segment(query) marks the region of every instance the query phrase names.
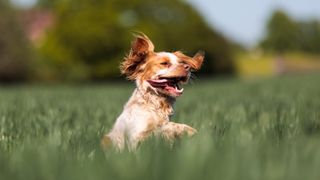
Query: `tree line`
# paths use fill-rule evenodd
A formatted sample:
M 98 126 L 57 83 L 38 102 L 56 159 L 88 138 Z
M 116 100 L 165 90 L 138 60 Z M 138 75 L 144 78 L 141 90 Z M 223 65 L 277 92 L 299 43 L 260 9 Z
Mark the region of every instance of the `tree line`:
M 205 64 L 199 74 L 210 75 L 234 74 L 233 51 L 237 45 L 209 26 L 198 12 L 190 5 L 184 1 L 176 0 L 151 1 L 145 0 L 110 0 L 106 1 L 94 0 L 54 0 L 40 0 L 34 8 L 49 11 L 54 15 L 54 24 L 46 30 L 46 34 L 36 46 L 28 41 L 21 22 L 21 10 L 16 9 L 11 6 L 9 0 L 2 0 L 0 4 L 0 52 L 0 81 L 26 81 L 30 80 L 55 81 L 81 81 L 102 80 L 120 77 L 118 67 L 123 58 L 129 50 L 130 43 L 133 39 L 132 32 L 137 31 L 145 32 L 154 42 L 157 51 L 173 51 L 180 50 L 191 56 L 199 50 L 204 50 L 206 54 Z M 296 21 L 281 11 L 276 11 L 271 17 L 267 24 L 267 32 L 265 37 L 259 45 L 263 50 L 278 53 L 283 53 L 289 51 L 301 51 L 311 53 L 320 53 L 320 29 L 318 21 Z
M 309 53 L 313 53 L 317 54 L 320 53 L 320 22 L 317 20 L 313 20 L 299 21 L 292 18 L 287 14 L 283 11 L 277 9 L 271 17 L 267 24 L 267 30 L 265 39 L 263 39 L 260 45 L 264 50 L 271 52 L 279 53 L 283 53 L 293 51 L 297 51 Z

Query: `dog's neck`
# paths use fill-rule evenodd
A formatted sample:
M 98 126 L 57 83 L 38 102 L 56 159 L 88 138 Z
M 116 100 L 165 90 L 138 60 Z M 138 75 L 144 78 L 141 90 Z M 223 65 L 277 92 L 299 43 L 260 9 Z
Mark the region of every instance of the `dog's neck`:
M 175 98 L 161 94 L 160 94 L 149 88 L 146 89 L 137 87 L 134 91 L 131 97 L 128 102 L 127 101 L 126 107 L 128 107 L 134 104 L 138 104 L 140 106 L 144 106 L 145 109 L 151 110 L 163 115 L 167 116 L 171 116 L 173 113 L 173 107 L 175 100 Z

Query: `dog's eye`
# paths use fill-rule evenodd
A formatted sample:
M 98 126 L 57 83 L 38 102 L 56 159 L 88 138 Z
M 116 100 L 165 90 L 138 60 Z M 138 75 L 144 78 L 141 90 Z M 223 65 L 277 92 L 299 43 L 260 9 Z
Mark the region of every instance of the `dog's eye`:
M 170 64 L 167 62 L 163 62 L 159 64 L 166 66 Z

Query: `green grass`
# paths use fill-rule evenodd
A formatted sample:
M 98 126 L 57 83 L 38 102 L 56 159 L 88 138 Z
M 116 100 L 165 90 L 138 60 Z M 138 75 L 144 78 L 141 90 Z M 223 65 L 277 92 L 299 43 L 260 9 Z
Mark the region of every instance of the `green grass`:
M 101 152 L 99 145 L 100 138 L 112 125 L 132 91 L 134 85 L 120 84 L 90 85 L 84 86 L 28 86 L 0 87 L 0 180 L 30 179 L 49 180 L 65 179 L 69 180 L 136 179 L 175 179 L 179 180 L 208 179 L 226 180 L 224 179 L 265 180 L 276 179 L 283 180 L 320 179 L 320 74 L 266 79 L 261 81 L 211 80 L 196 81 L 186 88 L 184 95 L 178 99 L 173 121 L 186 123 L 198 129 L 199 133 L 191 139 L 186 138 L 179 141 L 171 148 L 157 138 L 152 138 L 141 146 L 137 152 L 133 153 L 125 152 L 121 154 L 113 153 L 105 154 Z

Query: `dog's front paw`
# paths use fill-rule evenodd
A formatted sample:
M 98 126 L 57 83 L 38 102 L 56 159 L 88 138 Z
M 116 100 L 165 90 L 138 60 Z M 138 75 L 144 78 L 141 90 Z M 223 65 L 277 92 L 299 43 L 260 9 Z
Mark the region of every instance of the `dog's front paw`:
M 187 125 L 185 125 L 184 130 L 189 137 L 194 136 L 198 131 L 195 129 Z

